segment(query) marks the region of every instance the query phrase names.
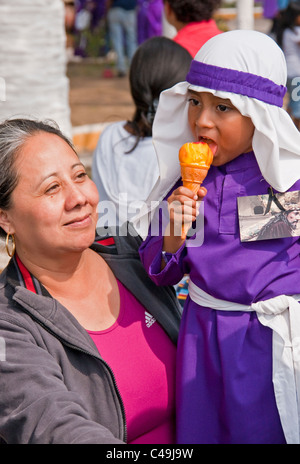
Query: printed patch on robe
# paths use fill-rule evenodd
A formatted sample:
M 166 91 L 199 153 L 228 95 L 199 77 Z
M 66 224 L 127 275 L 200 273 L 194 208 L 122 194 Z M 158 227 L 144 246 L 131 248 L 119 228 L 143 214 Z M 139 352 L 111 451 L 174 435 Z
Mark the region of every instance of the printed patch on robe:
M 300 236 L 300 191 L 281 193 L 274 194 L 270 187 L 268 193 L 256 196 L 238 197 L 238 210 L 240 234 L 240 238 L 242 242 L 263 240 Z

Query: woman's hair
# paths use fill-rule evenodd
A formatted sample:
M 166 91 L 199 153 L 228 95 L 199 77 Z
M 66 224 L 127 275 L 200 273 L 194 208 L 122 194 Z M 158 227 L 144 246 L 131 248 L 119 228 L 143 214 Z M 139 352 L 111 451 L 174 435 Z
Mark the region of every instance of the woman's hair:
M 43 121 L 45 122 L 27 119 L 12 119 L 4 121 L 0 125 L 0 209 L 7 210 L 11 205 L 11 196 L 18 182 L 18 174 L 15 168 L 15 162 L 18 154 L 27 140 L 39 132 L 47 132 L 58 136 L 62 139 L 75 151 L 71 142 L 62 133 L 54 121 Z M 0 236 L 6 235 L 0 226 Z
M 214 12 L 221 5 L 221 0 L 163 0 L 169 4 L 175 15 L 177 20 L 183 23 L 187 24 L 192 22 L 196 22 L 207 21 L 211 19 Z
M 141 137 L 152 136 L 152 125 L 156 110 L 160 93 L 164 90 L 171 87 L 179 82 L 184 81 L 189 70 L 192 57 L 188 51 L 180 45 L 168 38 L 160 36 L 148 39 L 139 46 L 133 57 L 130 68 L 129 77 L 131 94 L 135 104 L 136 109 L 132 120 L 128 122 L 137 138 L 136 142 L 131 151 L 135 148 Z
M 296 23 L 297 18 L 300 14 L 300 3 L 298 2 L 291 2 L 286 9 L 280 12 L 279 15 L 278 23 L 276 40 L 279 46 L 282 47 L 283 37 L 283 36 L 285 29 L 289 28 L 293 30 Z

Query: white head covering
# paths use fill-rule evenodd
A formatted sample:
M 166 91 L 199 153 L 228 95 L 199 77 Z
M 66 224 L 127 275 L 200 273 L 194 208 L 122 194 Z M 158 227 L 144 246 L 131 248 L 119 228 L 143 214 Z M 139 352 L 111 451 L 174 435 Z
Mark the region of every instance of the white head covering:
M 209 92 L 221 98 L 230 99 L 232 103 L 242 114 L 251 118 L 255 127 L 252 146 L 263 177 L 277 191 L 283 192 L 290 188 L 300 177 L 300 135 L 286 111 L 280 107 L 285 90 L 286 78 L 286 65 L 283 53 L 274 40 L 265 34 L 255 31 L 238 30 L 223 33 L 214 37 L 204 44 L 195 57 L 191 67 L 195 61 L 219 67 L 251 74 L 249 83 L 260 93 L 267 95 L 265 101 L 249 96 L 252 92 L 247 86 L 243 96 L 234 84 L 231 91 L 205 87 L 202 74 L 197 76 L 201 79 L 201 86 L 192 84 L 188 82 L 182 82 L 167 90 L 161 94 L 153 128 L 153 139 L 158 158 L 160 175 L 159 179 L 148 200 L 150 210 L 150 201 L 163 199 L 170 189 L 180 177 L 180 167 L 178 159 L 178 151 L 184 143 L 193 141 L 193 136 L 188 124 L 188 113 L 187 90 L 190 88 L 198 92 Z M 275 104 L 265 102 L 274 98 Z M 186 79 L 192 81 L 190 72 Z M 255 76 L 260 76 L 254 84 Z

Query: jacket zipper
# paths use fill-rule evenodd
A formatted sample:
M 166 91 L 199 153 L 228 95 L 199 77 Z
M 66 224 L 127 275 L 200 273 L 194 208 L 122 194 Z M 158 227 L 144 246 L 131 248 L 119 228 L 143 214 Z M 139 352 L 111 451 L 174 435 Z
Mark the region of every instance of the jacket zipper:
M 115 376 L 112 370 L 108 364 L 100 357 L 98 357 L 89 352 L 70 343 L 66 341 L 49 329 L 47 326 L 37 319 L 30 313 L 27 313 L 36 320 L 37 323 L 41 326 L 49 333 L 59 340 L 63 344 L 71 348 L 95 358 L 104 364 L 111 376 L 120 405 L 123 421 L 124 428 L 123 441 L 127 444 L 127 430 L 126 417 L 125 410 L 122 398 L 118 387 L 116 381 Z

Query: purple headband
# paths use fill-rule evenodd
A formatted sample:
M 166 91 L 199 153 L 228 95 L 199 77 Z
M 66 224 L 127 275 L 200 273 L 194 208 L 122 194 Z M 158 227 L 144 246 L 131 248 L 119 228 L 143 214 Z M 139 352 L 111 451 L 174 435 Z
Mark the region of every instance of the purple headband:
M 188 74 L 185 80 L 191 84 L 217 90 L 226 91 L 248 96 L 276 106 L 282 107 L 283 103 L 283 98 L 287 90 L 285 86 L 276 84 L 271 80 L 253 74 L 206 64 L 195 60 L 193 60 Z

